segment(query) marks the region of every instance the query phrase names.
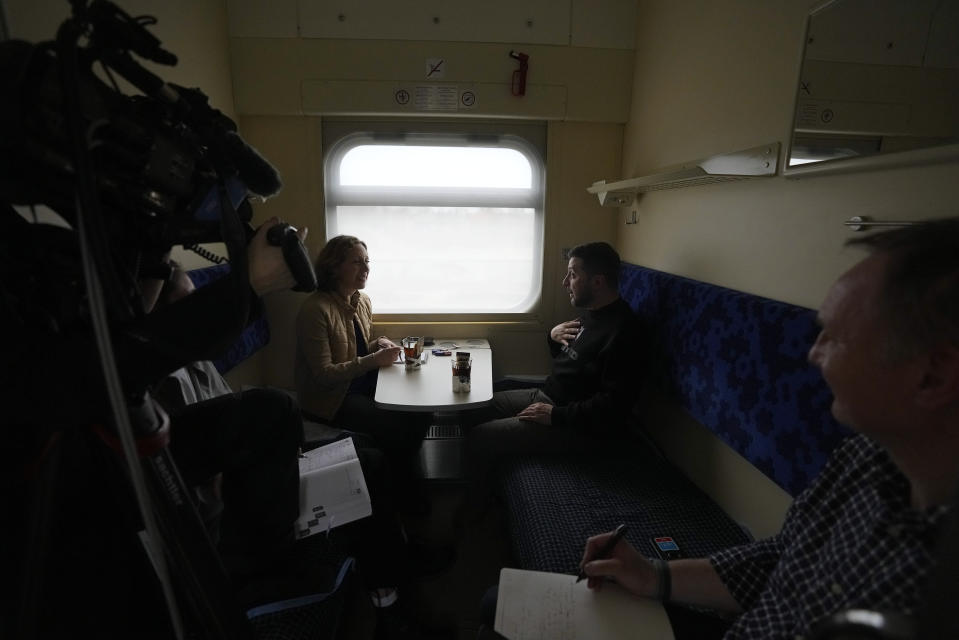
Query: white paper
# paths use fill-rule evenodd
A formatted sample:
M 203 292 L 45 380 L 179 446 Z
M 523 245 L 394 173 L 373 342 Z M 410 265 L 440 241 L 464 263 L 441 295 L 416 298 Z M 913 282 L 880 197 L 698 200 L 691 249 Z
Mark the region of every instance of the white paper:
M 511 640 L 538 640 L 544 638 L 555 640 L 672 640 L 674 636 L 667 616 L 661 604 L 652 600 L 634 597 L 613 583 L 607 584 L 599 591 L 588 590 L 586 580 L 576 583 L 576 576 L 505 568 L 501 570 L 494 630 Z
M 357 460 L 357 456 L 353 442 L 351 438 L 345 438 L 309 451 L 301 456 L 299 465 L 301 478 L 307 472 L 352 460 Z
M 297 537 L 301 538 L 316 534 L 359 519 L 371 515 L 372 509 L 368 490 L 352 439 L 348 438 L 312 450 L 302 455 L 299 460 L 300 482 L 300 516 L 296 524 Z

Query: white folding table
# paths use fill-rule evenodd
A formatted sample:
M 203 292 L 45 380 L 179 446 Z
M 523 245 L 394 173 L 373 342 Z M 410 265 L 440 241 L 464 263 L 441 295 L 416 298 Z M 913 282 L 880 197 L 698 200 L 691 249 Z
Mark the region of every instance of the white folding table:
M 487 341 L 482 339 L 437 339 L 433 346 L 425 347 L 423 352 L 429 354 L 418 369 L 407 370 L 404 364 L 397 364 L 379 369 L 374 403 L 377 407 L 400 411 L 455 411 L 479 407 L 490 403 L 492 399 L 492 353 Z M 471 376 L 471 390 L 466 393 L 453 393 L 452 388 L 452 374 L 451 363 L 457 351 L 469 351 L 472 357 Z M 432 349 L 440 349 L 452 345 L 456 345 L 451 356 L 437 356 L 432 353 Z

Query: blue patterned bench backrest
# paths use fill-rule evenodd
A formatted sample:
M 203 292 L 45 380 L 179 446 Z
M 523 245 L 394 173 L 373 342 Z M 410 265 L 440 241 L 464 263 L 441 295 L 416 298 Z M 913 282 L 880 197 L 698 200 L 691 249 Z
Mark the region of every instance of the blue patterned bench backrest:
M 268 343 L 270 339 L 270 330 L 265 314 L 260 314 L 255 321 L 247 325 L 236 342 L 218 359 L 212 360 L 219 373 L 224 374 Z M 199 288 L 216 280 L 229 272 L 231 266 L 227 263 L 200 269 L 192 270 L 187 273 L 195 286 Z
M 830 453 L 849 432 L 835 421 L 830 412 L 832 395 L 817 369 L 806 362 L 806 354 L 818 332 L 813 310 L 634 265 L 624 264 L 620 287 L 624 299 L 638 312 L 651 332 L 651 383 L 679 400 L 688 412 L 794 497 L 816 476 Z

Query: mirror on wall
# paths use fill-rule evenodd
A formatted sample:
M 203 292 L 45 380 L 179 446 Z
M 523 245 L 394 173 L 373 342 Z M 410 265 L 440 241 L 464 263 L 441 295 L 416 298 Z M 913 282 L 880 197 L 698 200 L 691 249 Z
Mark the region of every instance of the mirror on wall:
M 834 0 L 812 11 L 808 21 L 791 138 L 784 169 L 786 175 L 867 169 L 959 159 L 959 0 Z

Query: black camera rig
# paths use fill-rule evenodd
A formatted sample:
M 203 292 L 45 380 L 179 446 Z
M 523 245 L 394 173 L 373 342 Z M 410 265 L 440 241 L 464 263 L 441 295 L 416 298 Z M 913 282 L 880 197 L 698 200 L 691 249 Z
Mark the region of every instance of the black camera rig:
M 91 523 L 84 542 L 128 544 L 123 527 L 141 528 L 169 611 L 168 623 L 175 637 L 243 637 L 250 634 L 242 615 L 231 607 L 225 576 L 166 447 L 169 420 L 149 394 L 150 385 L 187 362 L 216 357 L 234 341 L 247 323 L 252 299 L 245 248 L 252 234 L 250 196 L 270 197 L 282 188 L 277 171 L 238 135 L 235 123 L 211 106 L 202 91 L 166 83 L 135 60 L 134 56 L 169 66 L 177 61 L 146 28 L 156 21 L 149 17 L 134 18 L 107 0 L 70 0 L 73 15 L 63 22 L 54 41 L 35 44 L 19 41 L 0 42 L 0 247 L 0 328 L 8 342 L 0 352 L 0 403 L 12 465 L 3 485 L 8 516 L 16 521 L 16 544 L 6 545 L 0 559 L 18 565 L 4 575 L 24 577 L 16 598 L 7 599 L 0 629 L 18 637 L 41 636 L 61 623 L 42 614 L 51 594 L 60 594 L 68 583 L 47 563 L 80 557 L 52 544 L 72 541 L 69 534 L 52 526 L 74 499 L 63 461 L 65 442 L 101 461 L 79 471 L 84 480 L 100 471 L 111 480 L 95 485 L 140 515 L 121 514 L 113 525 Z M 231 264 L 230 274 L 177 302 L 146 314 L 140 283 L 155 275 L 172 246 L 223 241 Z M 315 277 L 297 233 L 286 224 L 269 234 L 269 241 L 280 246 L 303 291 L 315 286 Z M 124 455 L 97 469 L 104 456 L 89 440 L 117 442 Z M 59 214 L 65 224 L 39 223 L 28 211 L 44 204 Z M 62 601 L 95 602 L 96 595 L 63 596 Z M 121 77 L 136 89 L 124 94 L 114 76 Z
M 121 335 L 119 361 L 130 360 L 126 378 L 139 387 L 186 363 L 225 349 L 238 336 L 248 315 L 246 245 L 252 235 L 250 197 L 269 198 L 282 188 L 277 170 L 238 135 L 235 123 L 211 105 L 200 90 L 167 83 L 136 61 L 133 55 L 165 65 L 177 61 L 145 27 L 156 21 L 149 17 L 134 18 L 107 0 L 71 0 L 73 15 L 61 25 L 55 41 L 33 44 L 21 41 L 0 42 L 0 77 L 8 89 L 0 99 L 0 203 L 30 206 L 44 204 L 56 211 L 88 246 L 111 322 Z M 82 270 L 72 247 L 62 256 L 62 232 L 45 225 L 27 225 L 7 208 L 0 212 L 0 225 L 11 246 L 4 265 L 8 303 L 59 328 L 78 319 L 87 303 Z M 192 246 L 217 240 L 225 243 L 231 264 L 232 292 L 204 291 L 178 309 L 146 317 L 140 307 L 140 281 L 158 271 L 162 257 L 175 245 Z M 270 242 L 281 246 L 301 292 L 315 288 L 315 278 L 304 247 L 289 225 L 269 235 Z M 115 81 L 117 74 L 142 93 L 126 96 Z M 47 292 L 61 293 L 53 310 Z M 159 346 L 156 353 L 148 353 L 151 344 Z

